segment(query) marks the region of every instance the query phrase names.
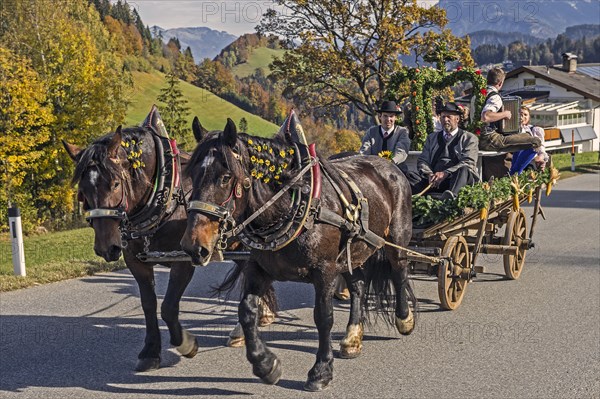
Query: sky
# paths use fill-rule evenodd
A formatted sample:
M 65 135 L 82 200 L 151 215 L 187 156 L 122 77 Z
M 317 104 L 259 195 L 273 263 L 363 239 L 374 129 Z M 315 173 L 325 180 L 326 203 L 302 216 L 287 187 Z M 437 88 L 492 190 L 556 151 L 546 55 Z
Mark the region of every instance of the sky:
M 184 27 L 206 27 L 221 31 L 225 31 L 234 35 L 239 36 L 245 33 L 254 33 L 254 27 L 258 24 L 263 13 L 274 4 L 271 0 L 165 0 L 161 1 L 149 0 L 127 0 L 128 4 L 137 10 L 144 23 L 149 26 L 157 25 L 165 29 Z M 417 0 L 425 4 L 435 2 L 435 0 Z

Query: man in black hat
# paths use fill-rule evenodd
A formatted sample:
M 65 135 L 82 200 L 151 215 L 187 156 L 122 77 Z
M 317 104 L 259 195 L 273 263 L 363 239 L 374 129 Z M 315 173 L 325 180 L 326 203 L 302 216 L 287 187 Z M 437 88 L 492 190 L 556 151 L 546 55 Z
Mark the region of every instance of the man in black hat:
M 390 151 L 392 161 L 407 175 L 408 169 L 404 163 L 407 158 L 410 147 L 410 141 L 408 129 L 395 124 L 397 117 L 401 111 L 394 101 L 383 101 L 378 111 L 381 124 L 368 129 L 362 140 L 362 143 L 359 152 L 364 155 L 378 155 L 384 151 Z
M 423 150 L 417 161 L 417 167 L 421 180 L 412 184 L 413 195 L 422 191 L 431 184 L 429 192 L 443 193 L 441 199 L 454 198 L 462 187 L 469 184 L 473 184 L 478 181 L 477 163 L 478 151 L 478 138 L 473 134 L 458 127 L 463 110 L 454 103 L 447 103 L 439 110 L 442 130 L 428 135 Z

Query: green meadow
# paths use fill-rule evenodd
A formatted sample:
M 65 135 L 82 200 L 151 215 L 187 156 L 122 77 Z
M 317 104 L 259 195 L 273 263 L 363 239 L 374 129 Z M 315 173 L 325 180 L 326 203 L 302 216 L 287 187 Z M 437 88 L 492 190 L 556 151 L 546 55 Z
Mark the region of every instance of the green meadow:
M 247 120 L 249 133 L 264 137 L 273 135 L 280 127 L 244 110 L 222 99 L 208 91 L 197 87 L 186 82 L 180 81 L 180 86 L 184 98 L 188 101 L 189 113 L 188 121 L 191 126 L 194 116 L 198 116 L 201 123 L 207 130 L 222 130 L 226 124 L 227 118 L 231 118 L 237 125 L 242 117 Z M 145 119 L 153 104 L 157 104 L 157 98 L 162 88 L 166 87 L 165 75 L 157 71 L 149 73 L 141 72 L 133 72 L 134 84 L 133 91 L 129 99 L 130 103 L 125 122 L 127 126 L 138 125 Z

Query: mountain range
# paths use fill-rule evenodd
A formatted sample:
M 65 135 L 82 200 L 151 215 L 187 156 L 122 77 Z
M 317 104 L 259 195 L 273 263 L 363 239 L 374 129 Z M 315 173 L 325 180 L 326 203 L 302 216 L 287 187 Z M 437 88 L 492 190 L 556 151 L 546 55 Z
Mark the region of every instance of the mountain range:
M 189 46 L 191 50 L 196 63 L 200 63 L 204 58 L 208 58 L 212 59 L 220 53 L 222 49 L 237 39 L 238 37 L 227 32 L 214 30 L 206 27 L 189 27 L 168 29 L 164 29 L 158 26 L 154 26 L 149 29 L 155 37 L 160 33 L 165 44 L 172 38 L 177 37 L 183 50 Z
M 496 32 L 516 32 L 543 39 L 552 38 L 564 32 L 566 28 L 573 25 L 590 24 L 598 24 L 600 20 L 600 2 L 596 0 L 534 0 L 522 1 L 510 0 L 476 1 L 439 0 L 437 6 L 446 10 L 449 21 L 448 26 L 456 36 L 462 36 L 476 31 L 489 30 Z

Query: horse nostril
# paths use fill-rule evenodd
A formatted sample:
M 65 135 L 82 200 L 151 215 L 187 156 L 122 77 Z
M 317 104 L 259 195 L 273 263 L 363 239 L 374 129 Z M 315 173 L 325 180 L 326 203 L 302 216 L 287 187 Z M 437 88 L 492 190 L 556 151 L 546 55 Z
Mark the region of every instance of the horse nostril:
M 210 251 L 204 247 L 201 247 L 200 250 L 200 255 L 202 259 L 204 259 L 210 255 Z

